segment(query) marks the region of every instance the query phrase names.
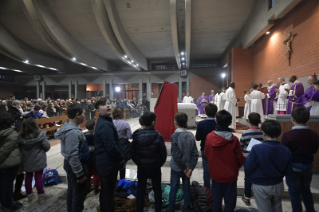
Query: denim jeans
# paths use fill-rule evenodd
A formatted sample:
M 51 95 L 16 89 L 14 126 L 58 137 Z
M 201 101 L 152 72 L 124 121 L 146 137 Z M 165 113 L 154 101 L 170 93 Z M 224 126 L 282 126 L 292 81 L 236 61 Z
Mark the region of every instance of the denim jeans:
M 251 195 L 252 191 L 251 193 L 252 188 L 252 184 L 249 178 L 246 173 L 246 169 L 245 171 L 244 186 L 244 191 L 245 197 L 251 198 L 252 194 Z
M 210 183 L 211 179 L 210 178 L 209 167 L 207 158 L 205 156 L 204 151 L 202 151 L 202 160 L 203 170 L 203 174 L 204 186 L 209 189 L 210 189 Z
M 117 178 L 118 172 L 117 170 L 113 170 L 106 176 L 100 176 L 101 183 L 100 200 L 100 211 L 103 212 L 115 212 L 114 192 L 116 185 Z
M 171 189 L 169 195 L 169 199 L 168 212 L 173 212 L 174 210 L 175 203 L 176 199 L 176 194 L 180 186 L 180 179 L 181 177 L 183 182 L 184 202 L 184 210 L 182 211 L 186 212 L 190 211 L 190 178 L 187 177 L 183 171 L 179 172 L 175 171 L 176 170 L 171 169 L 171 180 L 170 178 Z
M 18 166 L 16 166 L 14 167 L 0 169 L 0 199 L 1 207 L 8 209 L 9 209 L 12 207 L 13 189 L 13 184 L 18 170 Z
M 220 183 L 213 180 L 212 181 L 212 188 L 213 208 L 213 212 L 222 212 L 222 200 L 224 199 L 225 206 L 224 211 L 225 212 L 234 212 L 236 206 L 237 198 L 237 182 L 231 183 Z
M 161 179 L 161 167 L 149 168 L 144 168 L 138 167 L 137 176 L 138 180 L 137 197 L 137 212 L 143 212 L 144 210 L 144 200 L 146 192 L 147 179 L 151 179 L 152 181 L 152 186 L 154 191 L 155 197 L 155 212 L 161 212 L 162 204 L 162 200 Z
M 301 212 L 302 210 L 301 199 L 301 195 L 307 212 L 314 212 L 314 203 L 312 195 L 310 188 L 310 185 L 312 180 L 313 164 L 311 163 L 305 163 L 307 164 L 299 163 L 294 163 L 292 164 L 293 170 L 293 172 L 287 176 L 286 177 L 286 181 L 291 200 L 291 204 L 293 209 L 293 212 Z

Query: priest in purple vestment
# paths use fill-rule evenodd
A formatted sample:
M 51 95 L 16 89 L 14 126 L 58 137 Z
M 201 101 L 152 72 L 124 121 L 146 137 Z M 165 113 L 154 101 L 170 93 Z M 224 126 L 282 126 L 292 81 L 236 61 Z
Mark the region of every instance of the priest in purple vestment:
M 197 101 L 198 101 L 197 105 L 199 110 L 199 114 L 205 114 L 205 110 L 204 112 L 205 107 L 208 103 L 208 98 L 209 97 L 205 96 L 205 92 L 204 91 L 200 97 L 199 97 Z
M 289 78 L 289 82 L 293 83 L 291 87 L 290 88 L 288 101 L 287 110 L 286 114 L 291 114 L 292 110 L 298 107 L 303 107 L 303 104 L 295 101 L 304 94 L 304 89 L 303 84 L 298 81 L 296 76 L 294 75 L 293 75 Z
M 214 90 L 211 90 L 211 94 L 209 96 L 209 103 L 214 102 L 215 94 L 214 95 Z
M 304 105 L 307 107 L 307 106 L 311 106 L 310 115 L 314 115 L 319 116 L 319 80 L 318 80 L 314 82 L 314 88 L 315 88 L 313 93 L 312 94 L 307 100 Z
M 276 89 L 278 89 L 278 87 L 274 84 L 273 84 L 272 80 L 268 80 L 267 84 L 268 84 L 267 90 L 268 88 L 268 94 L 266 96 L 268 97 L 266 97 L 268 102 L 267 103 L 267 114 L 265 115 L 271 114 L 275 114 L 274 107 L 274 102 L 275 104 L 277 100 L 277 96 Z
M 295 102 L 299 103 L 303 105 L 307 102 L 308 102 L 308 100 L 312 95 L 315 89 L 314 88 L 314 82 L 317 81 L 317 76 L 315 73 L 309 77 L 307 81 L 308 85 L 310 86 L 302 96 L 295 100 Z M 307 106 L 306 108 L 310 111 L 311 110 L 311 106 Z

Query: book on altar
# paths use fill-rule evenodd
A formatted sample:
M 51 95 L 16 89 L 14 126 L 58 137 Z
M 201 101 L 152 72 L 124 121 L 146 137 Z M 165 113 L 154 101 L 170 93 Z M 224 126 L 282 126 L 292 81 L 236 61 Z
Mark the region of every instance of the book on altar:
M 251 138 L 250 142 L 247 148 L 246 149 L 247 151 L 251 151 L 251 150 L 254 145 L 260 144 L 263 143 L 253 138 Z
M 257 90 L 263 93 L 266 94 L 268 93 L 268 89 L 265 87 L 261 87 L 263 88 L 261 88 Z

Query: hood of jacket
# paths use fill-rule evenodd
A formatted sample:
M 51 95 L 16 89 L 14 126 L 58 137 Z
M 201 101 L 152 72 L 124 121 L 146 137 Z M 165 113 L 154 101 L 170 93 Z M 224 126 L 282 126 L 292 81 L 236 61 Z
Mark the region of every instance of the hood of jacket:
M 21 135 L 19 138 L 19 142 L 21 147 L 25 149 L 31 149 L 35 146 L 42 142 L 46 137 L 46 131 L 43 130 L 42 129 L 37 137 L 34 137 L 33 133 L 31 136 L 31 139 L 25 139 L 21 138 Z
M 14 130 L 14 128 L 7 128 L 9 129 L 1 130 L 0 132 L 0 146 L 2 142 L 1 141 L 3 141 L 8 137 L 11 135 Z
M 56 132 L 54 136 L 55 136 L 56 139 L 61 139 L 62 141 L 65 137 L 67 132 L 69 132 L 71 130 L 80 130 L 78 131 L 82 132 L 80 128 L 77 126 L 73 124 L 67 123 L 65 124 Z
M 224 146 L 229 144 L 233 142 L 234 142 L 233 136 L 231 132 L 225 131 L 213 131 L 212 133 L 213 139 L 212 146 Z
M 138 140 L 139 146 L 142 147 L 149 146 L 158 136 L 158 131 L 154 129 L 143 129 L 141 130 L 136 130 L 132 136 L 134 140 Z

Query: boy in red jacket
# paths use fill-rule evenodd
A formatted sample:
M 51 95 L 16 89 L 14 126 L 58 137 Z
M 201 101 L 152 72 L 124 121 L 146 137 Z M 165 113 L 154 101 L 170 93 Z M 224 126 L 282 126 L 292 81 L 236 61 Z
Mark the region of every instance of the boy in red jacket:
M 237 137 L 233 135 L 231 130 L 229 127 L 232 122 L 232 115 L 225 110 L 220 110 L 216 115 L 216 121 L 217 125 L 214 131 L 207 135 L 206 139 L 205 148 L 205 155 L 208 161 L 209 167 L 209 171 L 212 182 L 213 211 L 213 212 L 217 212 L 222 211 L 222 199 L 224 198 L 225 207 L 224 212 L 233 212 L 236 206 L 237 196 L 237 180 L 239 169 L 244 163 L 244 159 L 240 143 Z

